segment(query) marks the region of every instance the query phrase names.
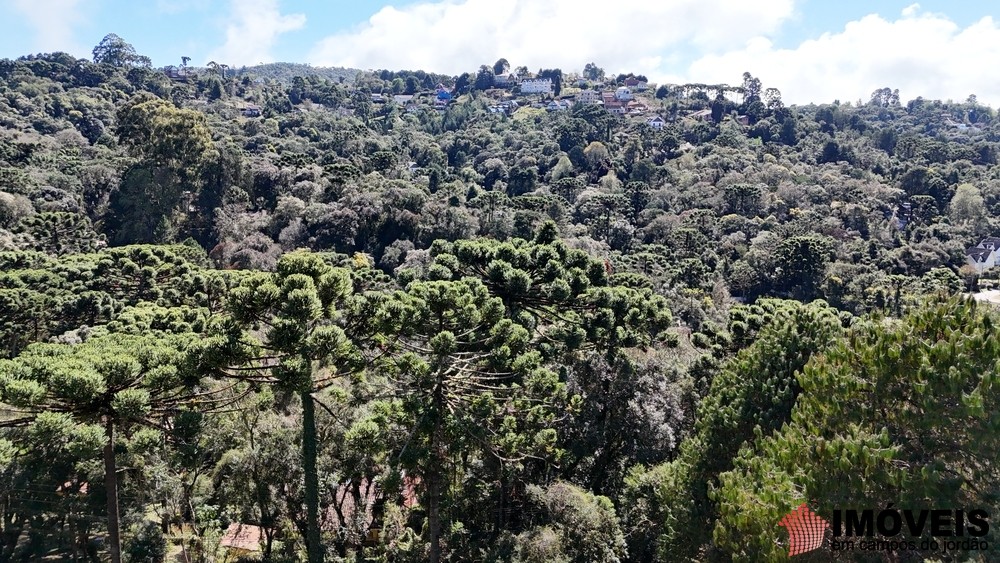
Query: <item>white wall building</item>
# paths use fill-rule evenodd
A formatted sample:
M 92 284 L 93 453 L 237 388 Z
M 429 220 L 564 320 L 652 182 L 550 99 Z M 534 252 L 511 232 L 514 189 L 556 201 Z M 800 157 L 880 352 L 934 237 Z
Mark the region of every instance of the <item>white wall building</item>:
M 544 79 L 528 79 L 521 82 L 520 87 L 521 94 L 553 94 L 553 87 L 552 80 L 548 78 Z
M 616 89 L 615 96 L 618 100 L 625 101 L 632 100 L 634 96 L 633 95 L 631 89 L 625 86 L 623 86 Z

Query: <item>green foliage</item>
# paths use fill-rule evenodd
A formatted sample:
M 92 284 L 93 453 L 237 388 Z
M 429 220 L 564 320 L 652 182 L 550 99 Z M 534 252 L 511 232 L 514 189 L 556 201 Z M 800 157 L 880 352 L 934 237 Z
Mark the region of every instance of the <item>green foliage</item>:
M 625 556 L 625 539 L 617 520 L 614 507 L 608 498 L 594 495 L 569 483 L 557 482 L 544 489 L 532 485 L 528 490 L 528 495 L 542 507 L 543 518 L 550 524 L 538 526 L 523 533 L 517 537 L 514 561 L 526 563 L 548 561 L 618 563 Z
M 633 558 L 667 560 L 672 556 L 694 557 L 711 539 L 712 524 L 718 518 L 719 508 L 710 496 L 721 474 L 731 468 L 734 459 L 744 446 L 781 429 L 789 420 L 802 389 L 797 379 L 799 371 L 814 357 L 825 352 L 843 333 L 836 311 L 820 301 L 806 306 L 793 302 L 770 301 L 748 309 L 733 322 L 734 333 L 739 338 L 748 338 L 750 330 L 754 332 L 753 343 L 727 362 L 712 382 L 710 390 L 699 405 L 692 435 L 683 442 L 677 459 L 645 472 L 637 468 L 629 477 L 626 495 L 635 505 L 625 516 L 632 533 L 630 547 Z
M 998 427 L 994 368 L 1000 353 L 994 343 L 996 314 L 971 301 L 953 299 L 929 303 L 898 321 L 867 322 L 822 356 L 814 357 L 801 374 L 802 393 L 789 425 L 741 452 L 732 471 L 721 476 L 718 494 L 720 517 L 714 532 L 715 543 L 742 561 L 781 558 L 784 548 L 773 540 L 777 519 L 804 499 L 816 500 L 820 512 L 837 507 L 904 507 L 977 506 L 996 510 L 995 468 L 981 462 L 985 453 L 994 450 Z

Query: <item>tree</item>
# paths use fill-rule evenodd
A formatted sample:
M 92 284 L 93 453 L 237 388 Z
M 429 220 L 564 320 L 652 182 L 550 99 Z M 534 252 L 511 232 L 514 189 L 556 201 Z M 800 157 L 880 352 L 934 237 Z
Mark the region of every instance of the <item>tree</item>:
M 899 90 L 897 89 L 893 90 L 887 87 L 884 87 L 876 90 L 872 93 L 869 104 L 881 108 L 887 108 L 893 106 L 899 106 Z
M 523 503 L 524 477 L 517 474 L 534 467 L 535 475 L 544 475 L 559 456 L 554 426 L 561 408 L 566 408 L 564 386 L 547 365 L 561 366 L 582 354 L 596 354 L 613 362 L 623 348 L 643 349 L 659 341 L 671 318 L 665 301 L 648 290 L 637 290 L 608 283 L 606 265 L 555 240 L 555 224 L 547 223 L 539 230 L 534 241 L 518 239 L 503 243 L 487 240 L 471 240 L 433 244 L 433 262 L 425 272 L 430 281 L 412 282 L 386 318 L 397 324 L 389 335 L 402 329 L 404 352 L 398 367 L 409 387 L 424 390 L 410 393 L 419 412 L 427 413 L 420 432 L 428 446 L 421 470 L 434 477 L 449 458 L 447 452 L 461 444 L 484 453 L 489 472 L 479 478 L 501 483 L 500 499 L 490 494 L 487 501 L 510 507 Z M 426 484 L 429 505 L 441 484 L 437 475 Z M 440 534 L 440 522 L 428 528 Z M 432 554 L 440 552 L 431 539 Z
M 605 70 L 599 67 L 594 63 L 592 62 L 586 64 L 583 71 L 583 75 L 589 80 L 594 81 L 602 81 L 605 76 Z
M 135 67 L 151 67 L 151 61 L 148 57 L 139 55 L 131 44 L 126 42 L 116 34 L 112 33 L 105 36 L 93 50 L 93 61 L 98 64 L 122 68 Z
M 555 96 L 559 96 L 561 92 L 563 74 L 561 69 L 540 69 L 536 78 L 543 79 L 548 78 L 552 80 L 553 86 L 553 93 Z
M 552 431 L 544 432 L 553 402 L 558 403 L 564 392 L 553 372 L 541 368 L 539 354 L 530 350 L 528 330 L 506 317 L 502 300 L 491 295 L 481 281 L 471 278 L 460 281 L 415 281 L 388 303 L 382 317 L 386 334 L 399 334 L 400 354 L 393 359 L 395 376 L 405 408 L 414 424 L 413 444 L 406 454 L 407 468 L 421 477 L 427 519 L 428 560 L 434 563 L 442 561 L 443 502 L 450 496 L 446 488 L 454 471 L 451 461 L 458 452 L 470 453 L 481 448 L 486 455 L 511 463 L 523 462 L 527 457 L 544 456 L 551 447 Z M 517 419 L 505 413 L 518 413 Z
M 324 558 L 320 532 L 320 495 L 317 463 L 319 443 L 316 422 L 316 393 L 332 385 L 337 379 L 360 373 L 366 365 L 358 344 L 363 337 L 372 335 L 363 329 L 372 312 L 356 310 L 350 307 L 363 307 L 363 303 L 349 300 L 354 286 L 347 270 L 330 266 L 320 255 L 305 251 L 298 251 L 282 256 L 275 273 L 248 276 L 231 292 L 228 303 L 228 319 L 217 325 L 213 338 L 208 341 L 202 353 L 202 369 L 219 375 L 274 385 L 279 393 L 291 394 L 300 398 L 302 413 L 301 459 L 306 510 L 305 535 L 309 563 L 321 563 Z M 342 322 L 359 330 L 349 335 L 338 322 Z M 261 330 L 263 339 L 256 338 Z
M 743 77 L 742 94 L 743 92 L 743 107 L 747 108 L 750 104 L 761 101 L 762 85 L 759 79 L 755 78 L 748 72 L 744 72 Z
M 186 191 L 193 200 L 202 184 L 202 174 L 207 164 L 219 154 L 213 144 L 203 115 L 193 110 L 178 109 L 167 101 L 144 94 L 135 97 L 118 110 L 118 135 L 120 142 L 128 148 L 137 161 L 124 172 L 121 189 L 111 198 L 108 225 L 116 242 L 152 242 L 158 227 L 164 219 L 172 223 L 175 212 L 185 216 L 188 210 L 181 207 Z
M 949 216 L 954 223 L 959 224 L 971 224 L 974 228 L 979 226 L 985 218 L 985 207 L 984 200 L 979 190 L 971 184 L 966 183 L 958 186 L 950 202 L 948 209 Z
M 563 561 L 575 563 L 618 563 L 625 556 L 625 540 L 611 500 L 606 497 L 594 495 L 585 490 L 566 482 L 556 482 L 545 489 L 535 486 L 529 487 L 528 493 L 532 500 L 542 508 L 546 523 L 537 526 L 516 537 L 515 560 L 527 563 L 548 563 L 554 561 Z
M 750 306 L 735 308 L 730 327 L 734 346 L 750 345 L 727 362 L 712 382 L 708 393 L 698 406 L 694 430 L 681 446 L 677 459 L 644 471 L 637 468 L 629 475 L 625 516 L 630 530 L 630 549 L 634 560 L 670 560 L 684 556 L 693 557 L 709 542 L 712 526 L 718 516 L 717 507 L 711 496 L 721 474 L 733 467 L 734 460 L 744 444 L 778 431 L 788 422 L 801 390 L 796 378 L 798 373 L 811 359 L 835 344 L 843 332 L 837 311 L 821 302 L 804 305 L 796 302 L 767 299 Z
M 492 69 L 486 65 L 482 65 L 477 73 L 473 87 L 476 90 L 487 90 L 493 87 L 494 77 L 494 73 Z
M 777 262 L 779 270 L 775 278 L 775 289 L 782 291 L 790 291 L 794 295 L 808 299 L 816 296 L 817 289 L 822 281 L 826 266 L 831 256 L 831 247 L 828 241 L 816 236 L 809 235 L 791 237 L 782 241 L 779 245 L 777 251 Z
M 742 215 L 748 217 L 752 217 L 756 216 L 760 213 L 761 209 L 763 191 L 760 185 L 742 184 L 733 184 L 723 188 L 723 196 L 727 206 L 727 212 Z
M 118 494 L 119 482 L 115 450 L 119 432 L 150 432 L 138 428 L 145 427 L 154 431 L 165 427 L 164 422 L 201 394 L 203 400 L 213 394 L 197 393 L 199 381 L 185 368 L 184 351 L 193 342 L 193 335 L 132 336 L 113 333 L 77 346 L 58 344 L 34 344 L 14 360 L 0 360 L 0 398 L 27 414 L 16 421 L 22 424 L 47 424 L 51 415 L 71 417 L 74 422 L 104 435 L 104 471 L 107 506 L 109 549 L 113 563 L 121 563 L 122 544 Z
M 497 76 L 505 74 L 509 71 L 510 65 L 506 58 L 499 58 L 494 64 L 492 68 L 494 75 L 498 75 Z
M 1000 480 L 996 465 L 982 462 L 999 446 L 1000 398 L 994 366 L 1000 357 L 1000 342 L 995 336 L 998 319 L 993 311 L 969 299 L 933 300 L 897 321 L 885 320 L 862 324 L 822 356 L 814 356 L 798 378 L 802 389 L 788 425 L 740 454 L 732 471 L 722 475 L 716 497 L 721 515 L 714 531 L 715 543 L 736 560 L 776 560 L 786 557 L 787 547 L 774 541 L 777 523 L 783 515 L 803 502 L 812 501 L 821 517 L 827 517 L 830 510 L 847 507 L 930 509 L 951 506 L 984 508 L 994 513 Z M 929 525 L 913 539 L 929 539 L 931 532 Z M 995 529 L 983 540 L 996 541 Z
M 473 86 L 473 77 L 468 73 L 464 73 L 458 77 L 455 82 L 454 91 L 456 95 L 460 95 L 468 93 Z

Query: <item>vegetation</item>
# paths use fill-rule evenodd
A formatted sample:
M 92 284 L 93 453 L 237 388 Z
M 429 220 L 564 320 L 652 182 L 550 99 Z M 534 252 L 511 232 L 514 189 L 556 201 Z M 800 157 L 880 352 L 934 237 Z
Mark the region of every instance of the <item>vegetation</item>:
M 159 69 L 113 33 L 94 49 L 92 62 L 53 52 L 0 61 L 0 561 L 221 561 L 247 555 L 266 561 L 522 562 L 781 561 L 789 556 L 780 518 L 807 500 L 821 513 L 842 508 L 967 508 L 999 513 L 996 311 L 959 295 L 996 278 L 967 264 L 964 250 L 1000 232 L 1000 119 L 973 97 L 960 103 L 918 99 L 902 106 L 897 91 L 882 87 L 866 101 L 793 107 L 747 72 L 736 85 L 649 85 L 643 75 L 609 73 L 589 62 L 580 76 L 556 68 L 532 72 L 502 59 L 455 78 L 419 71 L 357 71 L 279 64 L 232 70 L 222 60 L 205 68 Z M 612 91 L 641 83 L 625 116 L 591 103 L 559 104 L 587 91 Z M 551 78 L 553 93 L 522 95 L 509 76 Z M 260 534 L 238 554 L 231 529 L 240 524 Z

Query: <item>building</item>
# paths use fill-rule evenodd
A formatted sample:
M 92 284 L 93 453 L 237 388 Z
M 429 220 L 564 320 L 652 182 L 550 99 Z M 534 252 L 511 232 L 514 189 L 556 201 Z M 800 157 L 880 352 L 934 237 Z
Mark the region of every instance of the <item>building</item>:
M 702 110 L 696 111 L 689 114 L 688 117 L 698 120 L 703 121 L 708 121 L 712 119 L 712 109 L 704 109 Z
M 548 78 L 536 79 L 523 80 L 520 85 L 520 90 L 522 94 L 536 94 L 551 95 L 553 92 L 553 87 L 552 80 Z
M 450 91 L 443 85 L 439 84 L 436 89 L 436 96 L 437 100 L 442 101 L 447 101 L 452 99 L 452 95 Z
M 621 115 L 625 115 L 627 111 L 627 106 L 626 102 L 621 101 L 617 100 L 611 100 L 604 103 L 605 110 L 612 114 Z
M 657 130 L 662 129 L 666 122 L 662 117 L 657 115 L 653 117 L 646 120 L 646 123 L 652 128 Z
M 242 109 L 242 115 L 246 117 L 259 117 L 261 114 L 261 107 L 254 105 L 249 105 Z
M 633 77 L 625 79 L 624 85 L 633 91 L 645 91 L 648 87 L 648 83 Z
M 967 249 L 965 253 L 967 264 L 971 265 L 979 274 L 997 265 L 998 255 L 998 250 L 1000 250 L 1000 237 L 987 237 L 980 242 L 978 246 Z
M 601 102 L 601 94 L 594 90 L 585 90 L 576 95 L 575 100 L 576 104 L 595 104 Z
M 625 101 L 632 100 L 634 96 L 630 88 L 626 86 L 618 87 L 615 93 L 615 98 L 621 101 Z
M 230 524 L 220 540 L 220 547 L 225 548 L 228 552 L 228 556 L 234 559 L 252 556 L 252 555 L 261 551 L 261 539 L 265 537 L 262 527 L 235 522 Z
M 499 88 L 508 88 L 517 83 L 519 76 L 515 73 L 512 72 L 507 74 L 501 74 L 495 75 L 493 83 L 494 87 Z

